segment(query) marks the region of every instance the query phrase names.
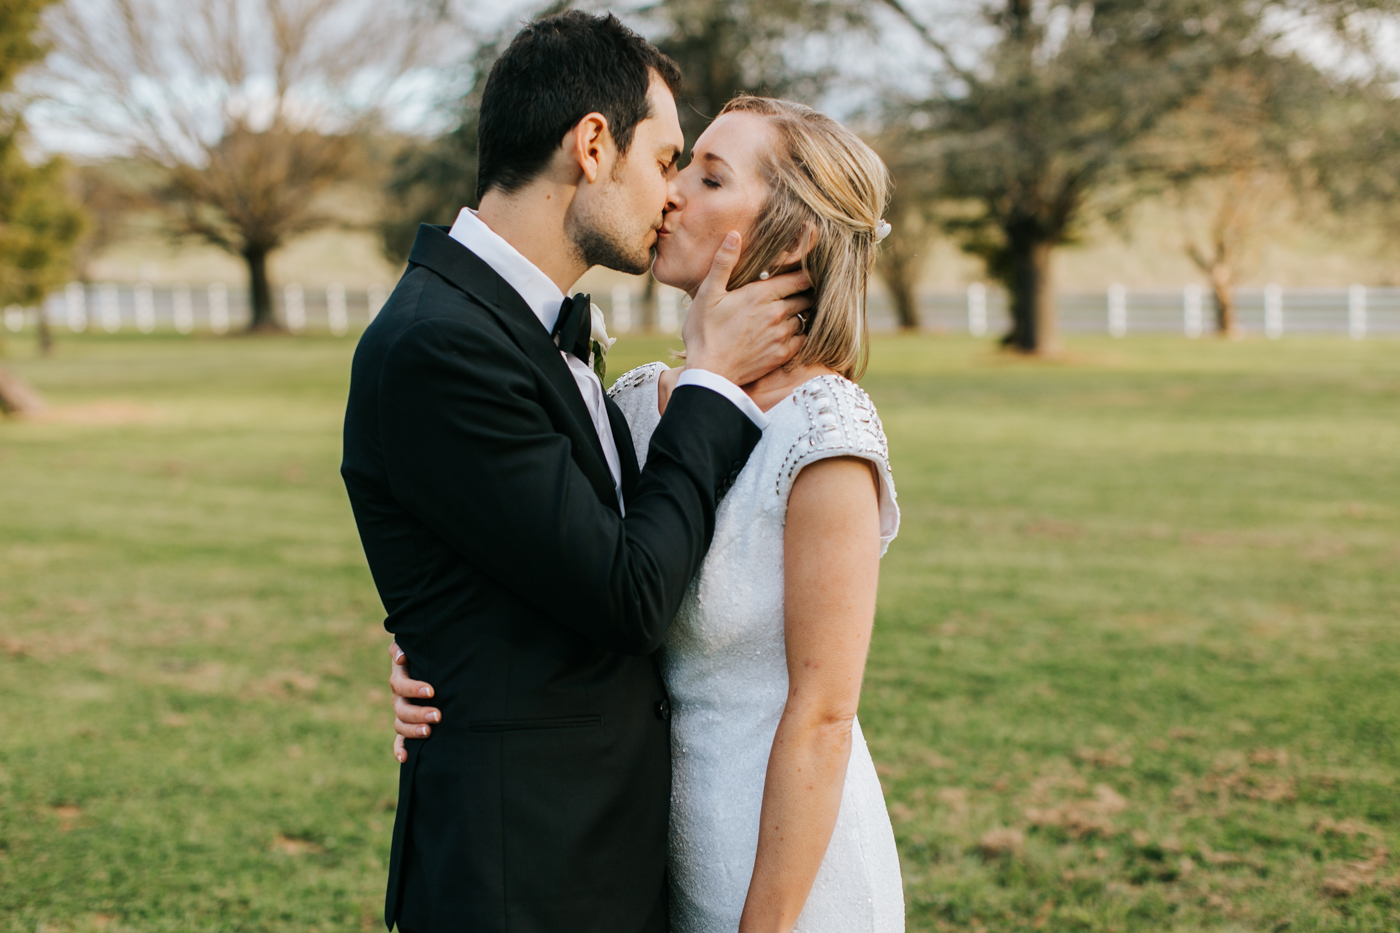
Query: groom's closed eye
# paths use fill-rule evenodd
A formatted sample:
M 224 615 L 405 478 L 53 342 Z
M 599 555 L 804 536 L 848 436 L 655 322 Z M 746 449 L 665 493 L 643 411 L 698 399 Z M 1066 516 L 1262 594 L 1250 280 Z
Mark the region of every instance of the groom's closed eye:
M 678 169 L 678 163 L 683 153 L 681 148 L 673 146 L 667 149 L 662 153 L 660 158 L 663 163 L 663 174 L 669 174 Z

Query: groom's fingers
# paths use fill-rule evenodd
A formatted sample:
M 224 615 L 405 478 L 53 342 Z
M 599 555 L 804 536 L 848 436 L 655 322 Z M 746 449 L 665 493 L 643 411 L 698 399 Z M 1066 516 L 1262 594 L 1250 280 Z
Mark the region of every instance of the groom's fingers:
M 814 304 L 813 297 L 805 293 L 790 296 L 776 303 L 777 307 L 777 316 L 780 320 L 794 317 L 800 313 L 804 313 L 810 310 Z
M 417 681 L 410 678 L 408 672 L 408 657 L 394 642 L 390 649 L 393 660 L 391 668 L 390 685 L 394 694 L 401 697 L 430 698 L 435 694 L 431 685 L 425 682 Z
M 431 735 L 431 727 L 427 724 L 441 721 L 441 713 L 436 708 L 419 706 L 412 701 L 401 697 L 396 697 L 394 702 L 395 720 L 395 729 L 398 734 L 411 738 L 423 738 Z
M 786 299 L 811 289 L 811 281 L 806 272 L 799 269 L 794 271 L 775 276 L 765 281 L 752 283 L 746 287 L 770 294 L 776 299 Z

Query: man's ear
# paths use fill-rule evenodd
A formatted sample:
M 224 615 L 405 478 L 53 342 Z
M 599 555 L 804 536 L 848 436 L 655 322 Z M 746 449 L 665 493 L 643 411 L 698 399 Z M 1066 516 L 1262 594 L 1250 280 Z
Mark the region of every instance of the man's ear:
M 606 117 L 600 113 L 594 112 L 586 115 L 575 125 L 564 141 L 569 157 L 590 184 L 596 182 L 601 174 L 609 170 L 615 150 Z

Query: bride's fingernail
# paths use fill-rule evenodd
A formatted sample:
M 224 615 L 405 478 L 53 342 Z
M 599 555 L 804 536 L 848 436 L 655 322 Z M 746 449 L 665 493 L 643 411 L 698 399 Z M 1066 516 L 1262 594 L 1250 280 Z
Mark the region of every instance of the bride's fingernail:
M 419 695 L 422 697 L 432 697 L 432 689 L 429 687 L 424 687 L 419 690 Z
M 429 729 L 426 725 L 420 728 L 419 733 L 422 736 L 427 736 L 429 733 Z
M 435 723 L 440 721 L 440 713 L 436 712 L 429 713 L 427 717 L 429 721 Z

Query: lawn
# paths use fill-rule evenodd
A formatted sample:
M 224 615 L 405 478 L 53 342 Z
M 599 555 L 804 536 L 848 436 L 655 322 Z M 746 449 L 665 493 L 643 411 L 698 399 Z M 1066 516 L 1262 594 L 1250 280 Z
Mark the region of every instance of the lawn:
M 1015 363 L 968 339 L 929 337 L 878 338 L 867 379 L 890 437 L 904 529 L 884 562 L 879 616 L 861 711 L 900 840 L 910 931 L 1395 931 L 1399 926 L 1400 768 L 1400 344 L 1335 340 L 1221 343 L 1147 339 L 1075 341 L 1061 363 Z M 397 767 L 389 755 L 386 633 L 338 476 L 339 430 L 351 342 L 331 339 L 87 338 L 64 339 L 58 357 L 39 361 L 12 338 L 7 363 L 44 390 L 55 410 L 45 423 L 0 423 L 0 931 L 372 930 L 378 927 Z M 623 341 L 612 371 L 659 356 L 665 340 Z

